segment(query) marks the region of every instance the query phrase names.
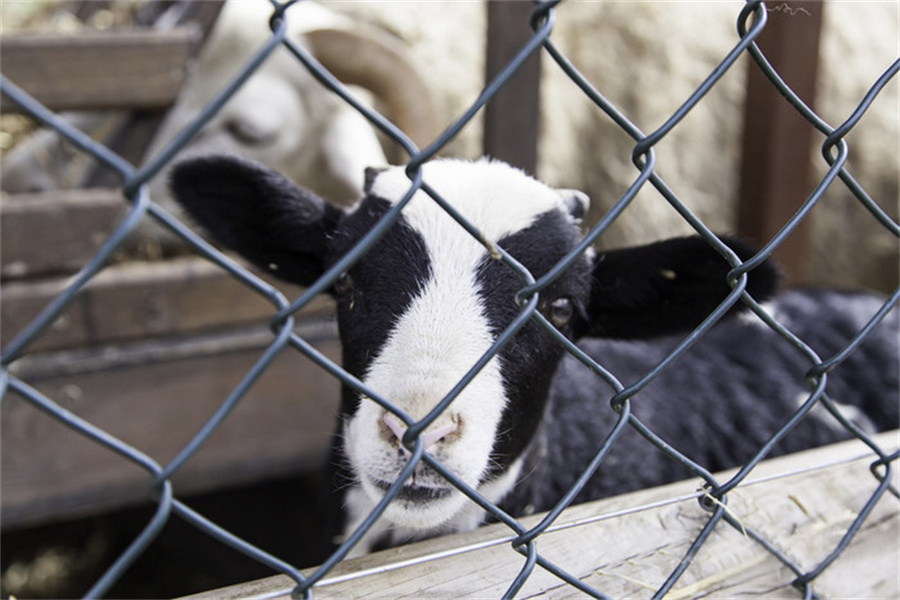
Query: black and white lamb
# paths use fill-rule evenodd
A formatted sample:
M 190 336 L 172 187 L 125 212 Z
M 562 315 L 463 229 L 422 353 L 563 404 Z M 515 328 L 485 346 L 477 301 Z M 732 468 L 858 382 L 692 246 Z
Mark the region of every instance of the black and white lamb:
M 523 286 L 521 277 L 487 249 L 498 245 L 538 279 L 580 242 L 579 222 L 589 202 L 582 193 L 552 189 L 502 162 L 484 159 L 473 162 L 443 159 L 423 165 L 423 180 L 478 229 L 482 242 L 465 230 L 422 190 L 417 191 L 385 236 L 333 283 L 345 369 L 374 394 L 395 404 L 401 415 L 345 386 L 334 444 L 333 504 L 341 509 L 341 531 L 352 533 L 399 476 L 412 454 L 401 441 L 409 424 L 421 420 L 450 392 L 521 312 L 515 296 Z M 619 416 L 610 406 L 613 388 L 563 349 L 533 318 L 489 361 L 422 434 L 423 448 L 450 472 L 513 515 L 552 508 L 598 450 Z M 740 304 L 630 402 L 632 413 L 652 431 L 697 463 L 712 471 L 744 463 L 785 423 L 810 393 L 803 375 L 813 366 L 807 357 L 762 322 Z M 594 255 L 588 250 L 540 294 L 538 310 L 552 325 L 627 386 L 658 364 L 672 347 L 726 298 L 729 263 L 697 236 Z M 366 196 L 348 210 L 335 208 L 271 170 L 237 158 L 211 155 L 177 165 L 170 183 L 175 196 L 210 234 L 260 267 L 292 283 L 310 286 L 410 191 L 411 184 L 402 167 L 366 171 Z M 746 291 L 824 358 L 840 350 L 882 304 L 874 296 L 800 290 L 774 297 L 776 270 L 765 262 L 749 274 Z M 478 526 L 486 514 L 426 463 L 419 463 L 393 502 L 355 551 Z M 878 430 L 898 427 L 898 374 L 897 311 L 893 311 L 861 348 L 828 377 L 827 393 L 863 427 Z M 577 500 L 586 500 L 688 477 L 689 473 L 628 427 Z M 782 453 L 836 441 L 849 435 L 833 416 L 816 408 L 772 452 Z M 725 241 L 741 259 L 754 251 L 733 240 Z

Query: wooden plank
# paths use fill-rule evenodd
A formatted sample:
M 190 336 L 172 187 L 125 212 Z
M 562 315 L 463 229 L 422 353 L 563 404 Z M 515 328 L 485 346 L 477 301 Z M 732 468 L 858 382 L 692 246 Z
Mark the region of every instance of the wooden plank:
M 117 190 L 92 189 L 88 190 L 69 190 L 35 194 L 18 194 L 5 196 L 0 204 L 0 277 L 5 279 L 74 272 L 86 264 L 125 217 L 129 204 Z
M 179 27 L 167 31 L 141 30 L 91 32 L 63 35 L 56 33 L 25 33 L 4 35 L 0 42 L 0 51 L 3 57 L 2 74 L 52 110 L 119 109 L 145 109 L 164 108 L 172 104 L 178 93 L 185 74 L 186 65 L 198 36 L 194 27 Z M 16 110 L 15 104 L 3 98 L 0 107 L 6 111 Z
M 531 56 L 485 108 L 484 129 L 484 150 L 486 154 L 505 161 L 530 173 L 535 173 L 537 162 L 537 141 L 540 110 L 539 99 L 540 69 L 540 51 Z M 534 34 L 529 24 L 534 5 L 528 2 L 512 2 L 492 0 L 486 3 L 488 24 L 486 66 L 487 81 L 492 80 L 514 57 Z
M 648 598 L 660 587 L 710 516 L 698 503 L 698 481 L 686 481 L 569 508 L 536 542 L 541 555 L 611 597 Z M 855 440 L 760 463 L 749 481 L 728 495 L 728 510 L 746 527 L 763 536 L 805 569 L 812 568 L 828 555 L 878 484 L 868 469 L 875 456 L 861 443 Z M 509 547 L 510 531 L 505 525 L 492 525 L 478 530 L 391 549 L 340 563 L 314 589 L 315 598 L 347 597 L 501 597 L 524 564 L 524 558 Z M 721 522 L 667 598 L 762 596 L 767 597 L 802 597 L 789 584 L 795 576 L 757 543 Z M 824 597 L 897 598 L 900 590 L 897 572 L 900 548 L 900 501 L 889 493 L 882 498 L 844 554 L 815 581 L 815 591 Z M 279 576 L 196 595 L 191 598 L 289 597 L 294 585 L 288 577 Z M 583 597 L 581 593 L 537 566 L 517 597 Z M 877 442 L 889 452 L 900 446 L 900 431 L 877 435 Z M 541 515 L 522 520 L 527 527 L 537 523 Z M 894 468 L 894 485 L 900 484 L 900 474 Z
M 14 364 L 15 373 L 65 407 L 164 464 L 172 459 L 192 438 L 254 364 L 273 337 L 266 328 L 233 334 L 176 342 L 158 342 L 108 348 L 71 355 L 55 366 L 25 361 Z M 339 393 L 338 381 L 297 352 L 289 348 L 280 355 L 205 446 L 176 475 L 174 483 L 177 494 L 192 494 L 306 470 L 323 461 L 333 428 Z M 1 526 L 8 529 L 101 512 L 148 499 L 151 478 L 146 472 L 62 425 L 18 396 L 10 393 L 4 400 L 0 436 L 0 496 L 3 506 Z M 325 354 L 337 360 L 340 346 L 328 328 L 308 326 L 300 332 Z
M 203 259 L 192 257 L 158 262 L 127 262 L 109 267 L 93 278 L 47 331 L 28 348 L 30 352 L 99 345 L 151 336 L 186 335 L 205 331 L 265 323 L 277 313 L 276 307 L 258 293 L 239 282 L 217 266 Z M 0 334 L 6 342 L 24 328 L 70 282 L 67 277 L 35 282 L 9 282 L 3 286 L 3 311 L 0 315 Z M 300 318 L 324 317 L 333 314 L 334 304 L 330 298 L 321 295 L 299 313 Z M 290 300 L 302 293 L 299 287 L 277 283 Z
M 791 107 L 762 73 L 754 62 L 748 67 L 738 218 L 738 233 L 758 243 L 767 243 L 795 213 L 813 190 L 811 164 L 814 128 Z M 818 48 L 825 2 L 815 1 L 784 4 L 784 10 L 770 10 L 767 24 L 756 42 L 782 78 L 808 106 L 814 107 L 818 62 Z M 773 256 L 783 270 L 788 284 L 802 284 L 806 275 L 809 251 L 810 224 L 807 218 L 786 240 Z

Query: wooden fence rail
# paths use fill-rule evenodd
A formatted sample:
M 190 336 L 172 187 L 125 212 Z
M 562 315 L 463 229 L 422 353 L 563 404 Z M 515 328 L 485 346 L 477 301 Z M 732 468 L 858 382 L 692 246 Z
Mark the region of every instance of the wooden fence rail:
M 3 56 L 3 74 L 52 110 L 141 109 L 158 109 L 168 107 L 178 94 L 185 75 L 185 66 L 201 36 L 196 28 L 182 27 L 167 31 L 132 30 L 119 32 L 91 32 L 67 35 L 35 33 L 2 36 L 0 40 L 0 52 Z M 17 105 L 3 98 L 0 107 L 5 111 L 17 111 Z
M 612 598 L 649 598 L 679 562 L 710 515 L 699 503 L 698 481 L 689 480 L 568 508 L 536 544 L 541 555 Z M 745 528 L 763 536 L 803 569 L 812 569 L 830 553 L 879 484 L 868 469 L 875 457 L 861 442 L 851 441 L 766 461 L 759 465 L 747 482 L 728 495 L 728 510 Z M 504 525 L 492 525 L 477 530 L 395 548 L 339 563 L 314 590 L 316 598 L 434 598 L 501 597 L 524 564 L 524 557 L 510 547 L 511 531 Z M 667 598 L 728 597 L 750 596 L 799 598 L 803 595 L 790 585 L 796 576 L 770 553 L 739 530 L 721 522 Z M 823 597 L 897 598 L 900 593 L 900 499 L 886 492 L 849 547 L 815 582 L 814 589 Z M 286 576 L 279 576 L 192 596 L 196 599 L 266 598 L 289 597 L 293 582 Z M 537 566 L 517 597 L 582 598 L 583 594 Z M 900 446 L 900 431 L 877 435 L 877 443 L 890 451 Z M 526 527 L 537 524 L 539 515 L 522 520 Z M 900 475 L 894 470 L 893 485 L 900 483 Z

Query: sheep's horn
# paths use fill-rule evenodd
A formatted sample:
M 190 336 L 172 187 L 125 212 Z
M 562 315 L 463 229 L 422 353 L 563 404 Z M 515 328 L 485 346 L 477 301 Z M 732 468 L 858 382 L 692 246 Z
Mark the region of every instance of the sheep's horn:
M 436 115 L 430 91 L 419 71 L 407 58 L 407 50 L 401 42 L 387 35 L 372 31 L 323 28 L 303 33 L 312 53 L 332 74 L 344 83 L 359 86 L 369 90 L 386 106 L 394 123 L 415 143 L 421 147 L 433 141 L 437 134 Z

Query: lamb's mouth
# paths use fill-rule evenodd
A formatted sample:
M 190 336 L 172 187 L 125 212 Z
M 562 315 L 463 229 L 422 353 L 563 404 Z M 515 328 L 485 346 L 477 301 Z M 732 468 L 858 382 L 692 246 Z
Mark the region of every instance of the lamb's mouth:
M 418 504 L 422 504 L 439 500 L 446 498 L 452 493 L 453 489 L 449 487 L 439 487 L 425 486 L 408 483 L 401 488 L 397 496 L 400 500 Z M 374 481 L 375 486 L 386 493 L 394 483 L 380 480 Z

